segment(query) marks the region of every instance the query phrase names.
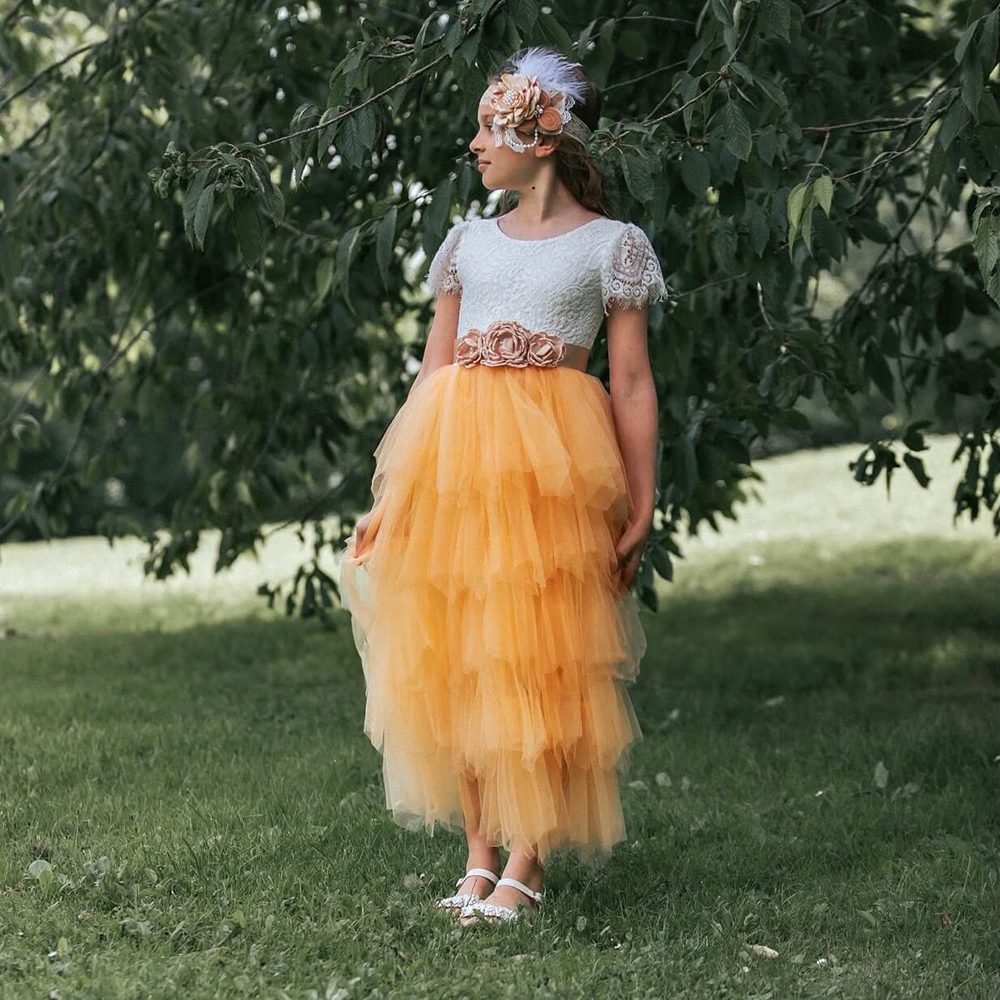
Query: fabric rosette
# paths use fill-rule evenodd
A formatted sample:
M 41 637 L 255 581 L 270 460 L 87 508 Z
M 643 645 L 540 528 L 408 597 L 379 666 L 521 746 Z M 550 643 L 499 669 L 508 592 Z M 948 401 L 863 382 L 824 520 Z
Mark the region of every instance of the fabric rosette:
M 529 362 L 534 365 L 543 367 L 556 366 L 561 362 L 565 355 L 566 345 L 562 338 L 549 334 L 543 331 L 536 331 L 530 335 L 528 349 Z
M 493 127 L 496 131 L 502 128 L 521 128 L 536 124 L 545 131 L 558 132 L 569 116 L 566 97 L 558 92 L 549 93 L 541 87 L 537 78 L 523 74 L 504 73 L 492 90 L 490 104 L 495 113 Z
M 481 335 L 478 329 L 473 328 L 460 338 L 456 347 L 456 363 L 468 367 L 476 364 L 480 361 L 482 352 L 481 343 Z
M 500 366 L 525 367 L 528 363 L 528 346 L 530 330 L 515 321 L 501 320 L 490 323 L 482 337 L 482 351 L 481 362 L 488 366 Z
M 456 351 L 456 363 L 468 367 L 479 363 L 492 367 L 502 366 L 523 367 L 529 366 L 550 367 L 558 365 L 565 356 L 566 346 L 562 339 L 543 331 L 532 332 L 516 321 L 500 320 L 490 324 L 484 332 L 473 327 L 458 340 Z

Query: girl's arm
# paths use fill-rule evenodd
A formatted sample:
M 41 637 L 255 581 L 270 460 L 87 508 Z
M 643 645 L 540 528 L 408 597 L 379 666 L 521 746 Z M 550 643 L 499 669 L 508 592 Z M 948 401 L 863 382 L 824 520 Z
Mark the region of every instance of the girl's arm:
M 454 362 L 454 344 L 457 334 L 461 296 L 455 292 L 438 292 L 433 320 L 424 350 L 420 369 L 408 392 L 408 396 L 420 382 L 438 368 Z
M 655 466 L 658 437 L 658 400 L 649 362 L 647 342 L 648 304 L 640 308 L 613 307 L 606 320 L 610 371 L 610 394 L 616 431 L 625 466 L 633 507 L 629 521 L 618 544 L 622 586 L 627 588 L 636 570 L 652 525 L 655 494 Z
M 638 309 L 617 307 L 612 309 L 607 318 L 608 344 L 610 371 L 610 392 L 615 422 L 634 506 L 633 520 L 652 523 L 655 486 L 655 465 L 658 435 L 658 400 L 649 361 L 647 342 L 648 305 Z

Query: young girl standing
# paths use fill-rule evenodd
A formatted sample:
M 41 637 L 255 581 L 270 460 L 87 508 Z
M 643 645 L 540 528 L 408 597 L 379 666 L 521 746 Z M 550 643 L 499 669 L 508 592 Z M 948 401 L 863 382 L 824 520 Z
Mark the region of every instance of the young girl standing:
M 359 521 L 342 554 L 340 585 L 367 680 L 366 733 L 382 754 L 386 801 L 397 823 L 432 833 L 437 825 L 466 834 L 468 863 L 456 894 L 437 901 L 464 922 L 515 918 L 541 904 L 543 865 L 550 851 L 570 848 L 586 856 L 603 855 L 626 836 L 617 781 L 631 744 L 642 737 L 624 684 L 634 678 L 647 645 L 630 585 L 652 524 L 658 405 L 646 348 L 648 303 L 669 296 L 651 241 L 639 227 L 610 218 L 595 167 L 582 144 L 599 119 L 601 97 L 579 67 L 550 49 L 535 47 L 514 55 L 503 72 L 492 78 L 478 105 L 478 130 L 470 143 L 487 189 L 517 190 L 518 206 L 502 216 L 455 222 L 432 260 L 428 279 L 438 299 L 419 375 L 375 450 L 372 510 Z M 611 392 L 586 371 L 587 355 L 606 317 Z

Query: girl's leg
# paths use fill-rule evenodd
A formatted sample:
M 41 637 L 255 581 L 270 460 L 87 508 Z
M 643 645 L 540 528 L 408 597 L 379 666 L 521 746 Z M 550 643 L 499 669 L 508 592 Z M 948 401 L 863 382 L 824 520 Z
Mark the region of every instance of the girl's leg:
M 474 776 L 467 772 L 461 776 L 460 785 L 468 849 L 466 870 L 473 868 L 484 868 L 497 874 L 500 870 L 500 856 L 498 848 L 489 844 L 486 838 L 480 831 L 480 802 L 478 784 Z M 483 897 L 487 895 L 493 887 L 489 880 L 480 876 L 469 877 L 455 892 L 460 893 L 473 893 Z

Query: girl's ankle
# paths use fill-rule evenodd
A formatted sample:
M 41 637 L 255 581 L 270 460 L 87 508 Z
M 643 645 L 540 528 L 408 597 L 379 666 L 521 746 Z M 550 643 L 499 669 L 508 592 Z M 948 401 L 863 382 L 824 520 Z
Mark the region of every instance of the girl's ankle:
M 473 868 L 483 868 L 491 871 L 495 873 L 499 872 L 501 868 L 501 862 L 499 851 L 495 850 L 491 852 L 471 852 L 467 855 L 466 870 L 470 870 Z
M 502 873 L 504 877 L 514 878 L 528 886 L 536 891 L 540 891 L 542 887 L 544 872 L 543 866 L 536 863 L 526 863 L 523 858 L 510 858 Z

